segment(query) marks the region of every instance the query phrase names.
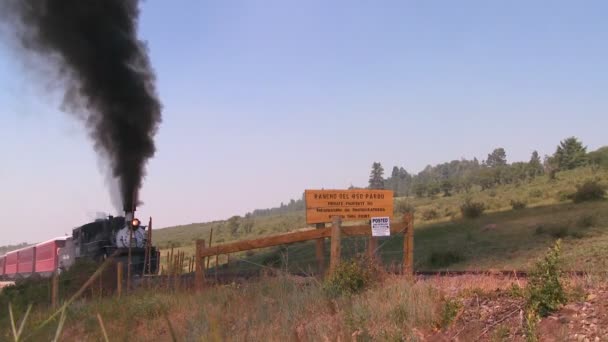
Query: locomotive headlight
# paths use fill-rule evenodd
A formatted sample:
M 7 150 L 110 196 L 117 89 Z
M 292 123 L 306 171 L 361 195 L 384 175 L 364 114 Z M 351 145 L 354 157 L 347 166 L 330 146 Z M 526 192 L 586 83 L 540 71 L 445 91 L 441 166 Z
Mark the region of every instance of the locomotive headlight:
M 136 218 L 134 218 L 131 223 L 131 224 L 133 228 L 134 229 L 135 229 L 139 228 L 140 224 L 140 221 Z

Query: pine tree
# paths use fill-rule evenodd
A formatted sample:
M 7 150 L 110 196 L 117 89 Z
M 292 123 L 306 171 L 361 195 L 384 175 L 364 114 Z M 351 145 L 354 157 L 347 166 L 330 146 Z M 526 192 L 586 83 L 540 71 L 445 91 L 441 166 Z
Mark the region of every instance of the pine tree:
M 490 167 L 494 167 L 503 166 L 507 164 L 506 153 L 504 149 L 505 148 L 496 148 L 492 153 L 488 155 L 488 157 L 486 161 L 486 165 Z
M 580 141 L 575 137 L 570 137 L 560 142 L 553 157 L 557 166 L 558 170 L 569 170 L 586 164 L 587 160 L 586 149 Z
M 374 162 L 372 166 L 372 169 L 370 174 L 369 183 L 369 188 L 372 189 L 384 189 L 384 177 L 383 179 L 384 170 L 380 162 Z
M 543 167 L 540 156 L 539 155 L 537 151 L 533 151 L 530 160 L 528 164 L 528 175 L 532 178 L 543 174 Z

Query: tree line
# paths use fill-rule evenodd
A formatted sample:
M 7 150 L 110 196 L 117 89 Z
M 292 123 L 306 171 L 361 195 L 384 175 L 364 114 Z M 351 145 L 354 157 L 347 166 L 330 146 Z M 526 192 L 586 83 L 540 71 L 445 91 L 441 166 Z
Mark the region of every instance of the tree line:
M 608 145 L 591 152 L 587 152 L 587 148 L 577 137 L 570 137 L 561 141 L 552 155 L 545 155 L 542 159 L 537 150 L 531 153 L 529 161 L 508 163 L 506 150 L 501 147 L 495 148 L 481 163 L 476 157 L 471 160 L 463 159 L 438 164 L 433 166 L 429 165 L 417 174 L 410 174 L 403 166 L 394 166 L 389 177 L 384 177 L 385 171 L 380 162 L 373 162 L 367 188 L 372 189 L 384 189 L 393 190 L 396 197 L 407 196 L 427 197 L 437 195 L 450 196 L 455 193 L 470 191 L 474 186 L 483 191 L 501 185 L 527 182 L 544 175 L 554 179 L 557 172 L 572 169 L 583 166 L 602 167 L 608 168 Z M 226 228 L 234 235 L 251 232 L 257 218 L 305 211 L 304 193 L 300 199 L 293 199 L 276 207 L 265 209 L 257 209 L 242 216 L 234 216 L 225 221 Z M 363 187 L 351 186 L 350 190 Z
M 483 191 L 501 185 L 527 182 L 539 176 L 546 175 L 554 179 L 557 172 L 590 165 L 594 167 L 608 167 L 608 145 L 590 153 L 581 141 L 575 137 L 570 137 L 561 141 L 552 155 L 545 155 L 542 161 L 538 151 L 533 151 L 528 162 L 518 162 L 508 163 L 506 150 L 501 147 L 494 149 L 481 163 L 477 158 L 456 160 L 432 166 L 428 166 L 417 174 L 410 174 L 402 167 L 394 166 L 389 177 L 384 178 L 384 169 L 380 162 L 373 162 L 369 178 L 368 188 L 393 190 L 396 196 L 415 196 L 419 197 L 432 196 L 440 194 L 447 196 L 457 192 L 469 191 L 472 187 L 477 186 Z

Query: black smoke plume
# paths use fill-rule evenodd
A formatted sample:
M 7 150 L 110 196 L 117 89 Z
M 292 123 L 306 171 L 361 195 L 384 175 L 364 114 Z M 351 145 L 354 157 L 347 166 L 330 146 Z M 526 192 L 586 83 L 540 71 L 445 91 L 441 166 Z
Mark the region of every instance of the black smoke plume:
M 161 107 L 155 88 L 155 76 L 150 64 L 145 43 L 137 38 L 137 28 L 139 12 L 138 0 L 0 0 L 0 17 L 11 28 L 22 51 L 40 56 L 54 66 L 65 88 L 64 105 L 69 111 L 84 119 L 97 151 L 109 160 L 113 175 L 118 180 L 124 209 L 130 209 L 137 204 L 139 190 L 142 184 L 147 160 L 155 154 L 154 137 L 161 120 Z

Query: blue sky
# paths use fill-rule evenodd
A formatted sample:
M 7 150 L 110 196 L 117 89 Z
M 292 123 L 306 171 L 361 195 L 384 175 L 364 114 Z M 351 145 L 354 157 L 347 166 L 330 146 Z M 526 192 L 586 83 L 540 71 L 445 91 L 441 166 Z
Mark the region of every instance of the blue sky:
M 185 1 L 148 1 L 142 5 L 140 36 L 147 41 L 165 115 L 157 139 L 158 153 L 150 162 L 142 195 L 145 205 L 138 210 L 141 217 L 153 216 L 157 227 L 226 218 L 296 198 L 307 188 L 343 188 L 352 184 L 365 186 L 372 162 L 380 161 L 388 171 L 396 164 L 416 173 L 427 165 L 463 157 L 483 159 L 495 147 L 505 147 L 509 161 L 526 160 L 535 148 L 542 154 L 552 153 L 560 139 L 575 135 L 592 149 L 607 144 L 608 34 L 608 3 L 601 1 L 263 1 Z M 0 219 L 5 225 L 0 236 L 0 244 L 42 240 L 65 233 L 94 217 L 97 211 L 113 211 L 102 166 L 79 122 L 60 111 L 61 91 L 57 84 L 40 80 L 2 38 L 0 49 L 0 180 Z

